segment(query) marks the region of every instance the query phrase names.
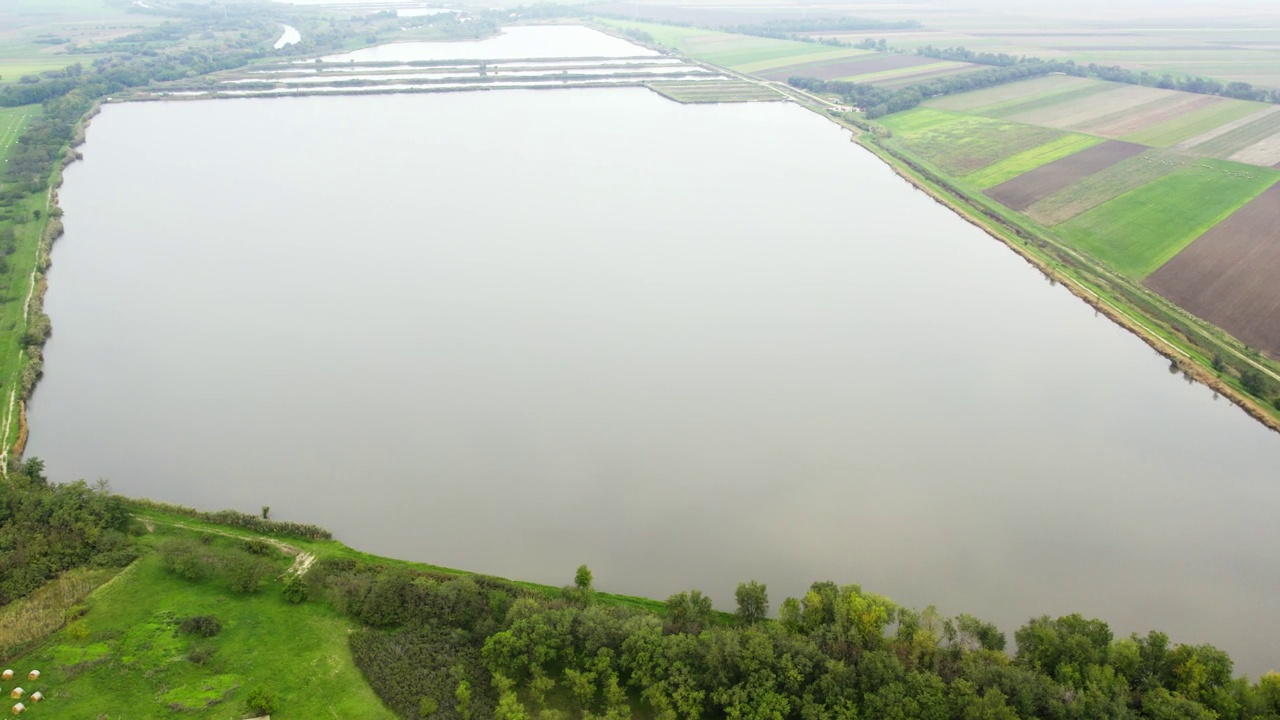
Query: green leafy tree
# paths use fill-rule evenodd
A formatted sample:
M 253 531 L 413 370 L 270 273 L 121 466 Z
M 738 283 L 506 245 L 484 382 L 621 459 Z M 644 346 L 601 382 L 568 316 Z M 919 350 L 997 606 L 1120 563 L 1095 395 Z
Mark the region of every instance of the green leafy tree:
M 575 573 L 574 584 L 576 589 L 583 593 L 587 593 L 593 591 L 593 575 L 586 564 L 580 566 Z
M 767 617 L 769 606 L 766 585 L 753 580 L 739 584 L 735 592 L 735 596 L 737 603 L 737 616 L 740 622 L 747 625 L 758 623 Z

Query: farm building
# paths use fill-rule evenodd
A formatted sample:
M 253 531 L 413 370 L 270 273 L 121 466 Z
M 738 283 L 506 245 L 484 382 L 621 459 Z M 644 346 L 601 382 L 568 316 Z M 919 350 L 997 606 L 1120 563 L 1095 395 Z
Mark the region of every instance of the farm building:
M 32 693 L 29 699 L 32 703 L 37 703 L 44 699 L 44 697 L 41 692 L 37 691 Z
M 40 676 L 40 670 L 33 670 L 29 672 L 28 677 L 29 680 L 37 680 Z
M 14 675 L 14 671 L 11 669 L 5 669 L 0 675 L 0 679 L 7 680 L 5 681 L 12 679 Z
M 20 714 L 26 710 L 26 707 L 22 703 L 18 703 L 13 706 L 12 711 L 13 714 L 16 715 Z
M 11 692 L 11 699 L 20 699 L 26 692 L 20 687 L 15 687 Z

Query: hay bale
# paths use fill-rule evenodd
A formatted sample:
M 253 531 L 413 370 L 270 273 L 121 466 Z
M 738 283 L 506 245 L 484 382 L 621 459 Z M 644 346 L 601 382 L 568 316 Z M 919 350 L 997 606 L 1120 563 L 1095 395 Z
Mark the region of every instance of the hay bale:
M 33 681 L 38 679 L 41 674 L 39 670 L 31 670 L 28 675 L 28 679 Z
M 13 706 L 12 711 L 13 715 L 18 715 L 25 711 L 26 707 L 21 703 L 18 703 Z
M 11 699 L 20 699 L 26 692 L 20 687 L 15 687 L 11 692 Z
M 0 674 L 0 678 L 6 681 L 12 679 L 14 675 L 14 671 L 11 669 L 6 669 Z

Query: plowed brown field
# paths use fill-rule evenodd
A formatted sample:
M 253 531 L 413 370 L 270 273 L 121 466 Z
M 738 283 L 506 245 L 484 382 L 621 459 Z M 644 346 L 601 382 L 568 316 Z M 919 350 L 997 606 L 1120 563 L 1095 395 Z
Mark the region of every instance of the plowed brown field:
M 1113 140 L 1100 144 L 1030 171 L 987 190 L 987 195 L 1014 210 L 1022 211 L 1036 202 L 1068 187 L 1093 174 L 1146 150 L 1145 146 Z
M 1280 275 L 1280 184 L 1276 184 L 1202 236 L 1147 278 L 1147 286 L 1198 316 L 1226 330 L 1242 341 L 1275 357 L 1280 357 L 1280 284 L 1275 281 Z

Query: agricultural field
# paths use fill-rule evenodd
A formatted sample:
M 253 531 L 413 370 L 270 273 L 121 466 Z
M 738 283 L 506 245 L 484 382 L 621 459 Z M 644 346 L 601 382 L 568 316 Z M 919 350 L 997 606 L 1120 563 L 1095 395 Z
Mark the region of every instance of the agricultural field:
M 39 106 L 25 106 L 13 108 L 0 108 L 0 163 L 7 163 L 9 153 L 31 118 L 39 113 Z M 0 165 L 1 170 L 4 165 Z
M 1182 167 L 1196 164 L 1196 158 L 1175 151 L 1151 149 L 1141 154 L 1122 161 L 1084 178 L 1072 185 L 1038 200 L 1025 209 L 1025 213 L 1034 220 L 1046 226 L 1061 224 L 1118 196 L 1149 183 Z
M 1102 138 L 1074 134 L 1064 136 L 1012 156 L 970 175 L 966 178 L 970 184 L 983 189 L 1003 184 L 1047 164 L 1051 164 L 1064 158 L 1074 158 L 1084 154 L 1082 151 L 1104 142 Z
M 1227 330 L 1249 345 L 1275 355 L 1280 355 L 1280 285 L 1274 281 L 1280 274 L 1280 184 L 1276 184 L 1198 239 L 1147 279 L 1146 285 L 1195 314 Z
M 1054 228 L 1064 240 L 1098 258 L 1130 277 L 1143 278 L 1177 255 L 1182 249 L 1261 193 L 1280 178 L 1280 173 L 1216 160 L 1202 159 L 1195 164 L 1183 167 L 1163 177 L 1117 197 Z
M 884 53 L 849 47 L 835 47 L 825 44 L 759 37 L 703 29 L 600 18 L 602 23 L 619 29 L 645 31 L 658 44 L 703 61 L 781 83 L 794 76 L 815 77 L 828 80 L 842 80 L 895 87 L 923 82 L 939 77 L 984 69 L 983 66 L 960 62 L 940 61 L 911 54 Z
M 963 177 L 1001 161 L 1060 139 L 1064 134 L 1056 130 L 925 108 L 919 108 L 883 119 L 883 124 L 895 133 L 895 144 L 903 144 L 915 155 L 955 177 Z
M 900 8 L 898 17 L 921 20 L 925 28 L 893 31 L 815 32 L 809 35 L 818 38 L 832 38 L 855 44 L 866 39 L 885 39 L 891 47 L 911 51 L 921 47 L 964 47 L 975 51 L 1056 59 L 1071 59 L 1084 64 L 1115 65 L 1156 74 L 1208 76 L 1225 82 L 1240 81 L 1268 88 L 1280 88 L 1280 62 L 1276 62 L 1280 44 L 1280 12 L 1258 5 L 1240 10 L 1236 18 L 1227 8 L 1162 8 L 1161 23 L 1121 18 L 1109 25 L 1100 21 L 1071 21 L 1061 17 L 1033 17 L 1039 8 L 1030 5 L 1020 8 L 1021 18 L 994 13 L 952 14 L 938 8 Z
M 1052 161 L 1024 172 L 1016 172 L 1021 167 L 1013 166 L 998 174 L 997 178 L 1008 178 L 988 190 L 986 194 L 1012 209 L 1022 211 L 1039 201 L 1115 164 L 1146 151 L 1144 146 L 1119 141 L 1087 142 L 1101 139 L 1084 136 L 1085 141 L 1078 140 L 1079 136 L 1067 136 L 1073 143 L 1058 143 L 1065 151 Z M 988 174 L 990 168 L 978 174 Z M 994 168 L 1006 163 L 998 163 Z
M 673 49 L 694 58 L 742 72 L 758 74 L 781 67 L 849 58 L 872 54 L 866 50 L 837 47 L 814 43 L 741 35 L 701 29 L 607 19 L 600 19 L 604 24 L 621 29 L 637 30 L 649 33 L 656 43 Z
M 1179 147 L 1198 155 L 1270 167 L 1280 163 L 1280 115 L 1275 115 L 1276 106 L 1183 92 L 1058 75 L 1052 75 L 968 93 L 935 98 L 924 103 L 925 107 L 1125 141 L 1151 147 Z

